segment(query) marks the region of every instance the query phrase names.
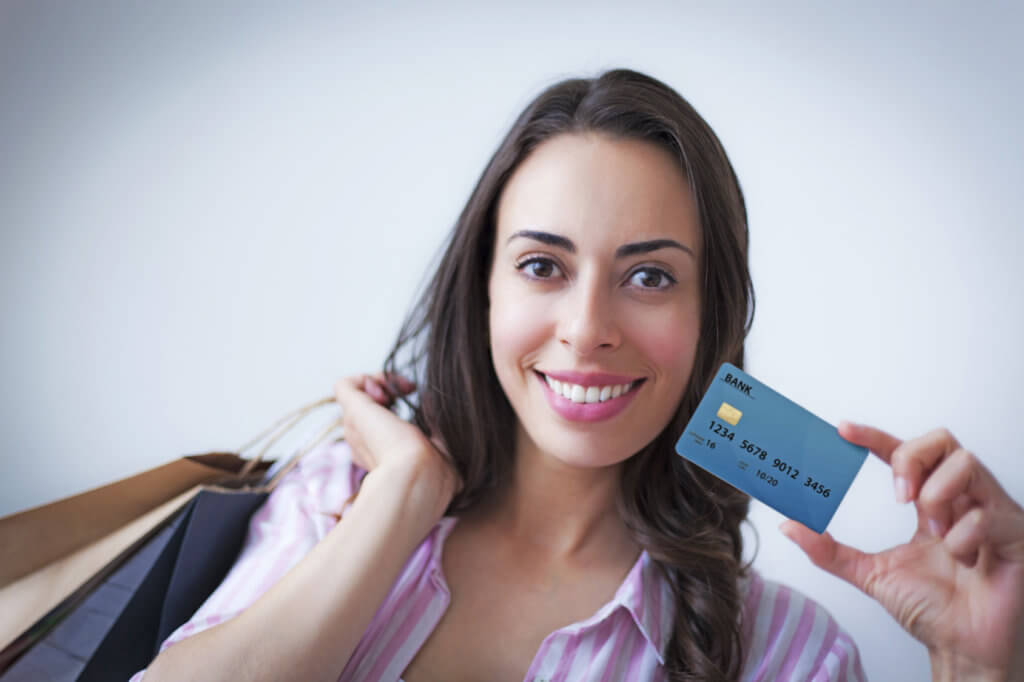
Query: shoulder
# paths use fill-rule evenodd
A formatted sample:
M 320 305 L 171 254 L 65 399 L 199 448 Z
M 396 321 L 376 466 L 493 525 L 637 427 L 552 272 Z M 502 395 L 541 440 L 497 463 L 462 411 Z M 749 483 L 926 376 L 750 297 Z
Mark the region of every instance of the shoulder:
M 220 585 L 192 617 L 163 643 L 161 650 L 180 640 L 233 618 L 263 594 L 320 541 L 337 522 L 337 518 L 365 472 L 353 464 L 348 445 L 339 441 L 323 445 L 309 453 L 281 478 L 267 500 L 250 518 L 247 534 L 238 557 Z
M 859 682 L 865 678 L 858 650 L 850 635 L 842 629 L 825 608 L 793 588 L 763 578 L 752 569 L 740 585 L 744 597 L 743 622 L 746 660 L 741 680 L 818 680 Z

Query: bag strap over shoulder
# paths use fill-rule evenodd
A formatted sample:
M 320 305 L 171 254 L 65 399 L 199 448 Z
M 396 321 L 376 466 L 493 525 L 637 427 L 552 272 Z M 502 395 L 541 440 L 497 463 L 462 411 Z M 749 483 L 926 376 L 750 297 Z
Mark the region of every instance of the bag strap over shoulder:
M 266 482 L 266 486 L 270 489 L 275 488 L 279 481 L 295 467 L 299 463 L 302 458 L 326 440 L 336 430 L 341 431 L 335 440 L 341 440 L 345 437 L 342 427 L 342 420 L 339 418 L 329 424 L 315 437 L 293 455 L 290 459 L 277 469 L 271 469 L 268 473 L 269 481 Z
M 242 454 L 255 447 L 266 438 L 267 441 L 257 454 L 249 460 L 240 473 L 240 478 L 248 475 L 258 466 L 272 446 L 301 421 L 319 407 L 335 402 L 334 396 L 330 396 L 301 407 L 285 415 L 274 424 L 241 447 L 238 452 Z

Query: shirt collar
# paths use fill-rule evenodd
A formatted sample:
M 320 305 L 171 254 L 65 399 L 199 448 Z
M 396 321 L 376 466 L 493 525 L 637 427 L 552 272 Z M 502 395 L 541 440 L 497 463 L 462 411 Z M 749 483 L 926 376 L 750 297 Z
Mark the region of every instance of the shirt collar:
M 671 637 L 675 610 L 671 588 L 661 570 L 644 549 L 634 564 L 612 599 L 588 619 L 565 628 L 570 631 L 580 631 L 596 627 L 610 618 L 620 609 L 625 609 L 644 638 L 654 650 L 659 663 L 664 665 L 667 646 Z M 436 528 L 437 533 L 430 559 L 435 571 L 440 572 L 442 546 L 457 521 L 456 517 L 444 517 Z
M 674 601 L 670 586 L 660 569 L 645 550 L 641 554 L 617 592 L 611 603 L 625 608 L 630 614 L 635 624 L 649 644 L 653 647 L 660 663 L 664 665 L 664 656 L 672 631 L 674 612 Z
M 672 633 L 674 614 L 674 601 L 669 583 L 647 552 L 643 551 L 618 589 L 613 598 L 588 619 L 570 626 L 566 630 L 578 632 L 598 627 L 622 608 L 629 613 L 632 621 L 654 652 L 659 662 L 664 665 L 667 645 Z

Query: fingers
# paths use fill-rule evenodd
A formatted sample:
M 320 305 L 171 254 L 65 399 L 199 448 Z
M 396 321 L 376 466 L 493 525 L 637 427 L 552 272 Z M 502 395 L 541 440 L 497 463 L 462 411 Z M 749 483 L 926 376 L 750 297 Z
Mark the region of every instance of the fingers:
M 917 499 L 925 480 L 938 464 L 960 448 L 960 444 L 947 429 L 936 429 L 926 434 L 904 442 L 893 452 L 890 463 L 896 480 L 902 479 L 903 483 L 897 482 L 895 487 L 906 489 L 906 496 L 902 502 Z
M 903 441 L 885 432 L 870 426 L 844 421 L 838 425 L 839 434 L 848 441 L 866 448 L 880 457 L 889 464 L 892 454 Z
M 931 520 L 932 533 L 942 537 L 950 526 L 958 521 L 976 505 L 994 505 L 1000 508 L 1008 498 L 1002 488 L 989 471 L 974 454 L 962 448 L 958 448 L 936 466 L 924 481 L 917 499 L 921 513 Z
M 990 509 L 975 507 L 963 515 L 953 526 L 945 536 L 943 541 L 949 552 L 960 561 L 970 566 L 974 564 L 982 547 L 990 546 L 995 554 L 1004 560 L 1018 562 L 1024 561 L 1024 516 L 1019 509 Z
M 414 383 L 394 374 L 377 373 L 370 375 L 356 375 L 343 378 L 335 383 L 335 398 L 342 411 L 342 426 L 352 452 L 353 461 L 362 468 L 372 470 L 380 464 L 380 458 L 390 452 L 401 451 L 408 443 L 402 440 L 402 433 L 409 434 L 401 429 L 401 425 L 408 425 L 389 409 L 397 396 L 416 390 Z
M 340 402 L 342 397 L 338 395 L 339 389 L 344 390 L 348 388 L 356 389 L 370 396 L 375 402 L 386 407 L 391 406 L 397 397 L 408 394 L 416 390 L 415 383 L 397 374 L 387 374 L 382 373 L 358 375 L 340 380 L 335 386 L 336 395 Z
M 964 448 L 948 429 L 936 429 L 917 438 L 903 441 L 872 427 L 844 422 L 839 427 L 840 435 L 852 442 L 867 447 L 889 463 L 892 469 L 897 501 L 916 501 L 920 530 L 941 539 L 951 555 L 968 566 L 973 566 L 984 547 L 1016 561 L 1024 560 L 1024 512 L 1007 494 L 994 476 L 974 454 Z M 796 531 L 784 529 L 813 558 L 829 557 L 828 552 L 840 552 L 823 540 L 810 539 Z
M 792 541 L 799 546 L 813 563 L 820 568 L 850 583 L 868 594 L 868 579 L 872 564 L 871 556 L 837 541 L 828 533 L 819 534 L 798 522 L 790 520 L 780 524 L 780 530 Z
M 905 442 L 885 432 L 870 426 L 842 422 L 839 426 L 839 434 L 850 442 L 867 448 L 891 465 L 893 474 L 896 499 L 903 504 L 917 498 L 925 479 L 935 466 L 954 451 L 960 448 L 960 444 L 947 429 L 936 429 L 920 437 Z
M 838 427 L 839 435 L 850 442 L 868 449 L 893 468 L 895 494 L 897 501 L 904 503 L 914 498 L 912 492 L 909 480 L 902 472 L 897 472 L 893 462 L 894 455 L 903 444 L 901 440 L 884 431 L 867 425 L 857 424 L 847 421 L 841 421 Z

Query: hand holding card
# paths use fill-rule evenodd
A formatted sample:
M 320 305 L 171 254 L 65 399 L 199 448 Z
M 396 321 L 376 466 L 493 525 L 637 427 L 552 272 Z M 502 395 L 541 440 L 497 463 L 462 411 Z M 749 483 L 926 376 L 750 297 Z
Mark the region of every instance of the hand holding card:
M 849 582 L 880 603 L 909 633 L 929 647 L 934 679 L 1024 680 L 1024 510 L 1010 498 L 986 467 L 944 428 L 905 442 L 877 429 L 843 422 L 837 430 L 728 362 L 722 366 L 675 447 L 679 454 L 793 519 L 780 527 L 819 567 Z M 869 449 L 892 466 L 896 500 L 915 503 L 919 525 L 908 543 L 870 555 L 839 542 L 823 531 L 860 467 Z
M 915 502 L 919 522 L 914 536 L 907 543 L 876 554 L 868 554 L 834 540 L 828 533 L 820 535 L 793 521 L 784 522 L 782 531 L 802 548 L 814 564 L 856 586 L 881 604 L 909 632 L 929 648 L 934 679 L 967 679 L 1020 680 L 1024 675 L 1024 512 L 979 460 L 963 448 L 944 428 L 905 442 L 872 427 L 842 423 L 838 432 L 848 441 L 867 448 L 892 466 L 897 500 Z

